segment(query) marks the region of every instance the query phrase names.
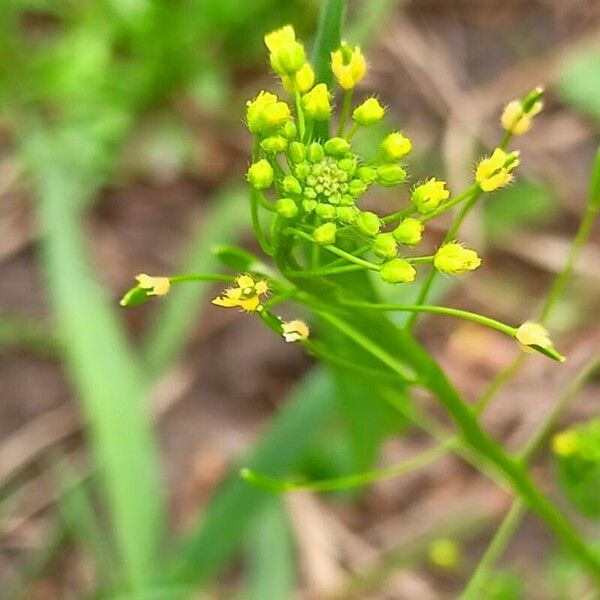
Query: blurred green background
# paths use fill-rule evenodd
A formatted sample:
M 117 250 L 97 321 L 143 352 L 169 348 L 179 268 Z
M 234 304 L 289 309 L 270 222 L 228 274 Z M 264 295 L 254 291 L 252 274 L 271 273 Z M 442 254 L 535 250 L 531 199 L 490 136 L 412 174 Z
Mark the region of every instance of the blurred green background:
M 397 462 L 426 446 L 427 440 L 377 412 L 365 416 L 364 404 L 296 349 L 285 347 L 249 317 L 225 314 L 208 305 L 214 288 L 208 284 L 177 288 L 165 299 L 124 314 L 117 302 L 136 274 L 218 270 L 214 246 L 240 242 L 252 250 L 243 178 L 251 144 L 242 122 L 245 99 L 278 85 L 269 73 L 262 35 L 289 21 L 309 46 L 314 37 L 321 2 L 314 0 L 3 0 L 0 9 L 0 598 L 242 598 L 250 600 L 372 598 L 454 598 L 506 506 L 506 496 L 452 457 L 403 480 L 379 483 L 362 492 L 324 496 L 301 494 L 280 498 L 250 487 L 237 478 L 237 468 L 249 465 L 277 476 L 334 477 Z M 473 163 L 499 140 L 498 116 L 504 103 L 541 83 L 548 88 L 546 108 L 530 134 L 516 141 L 523 154 L 518 183 L 490 198 L 466 225 L 465 238 L 484 252 L 486 267 L 458 285 L 448 280 L 437 293 L 451 303 L 517 323 L 528 318 L 561 264 L 585 203 L 588 175 L 600 123 L 600 4 L 581 0 L 412 0 L 362 0 L 349 3 L 344 37 L 365 46 L 371 69 L 360 94 L 376 91 L 389 107 L 388 123 L 405 131 L 415 142 L 410 171 L 413 182 L 427 174 L 445 177 L 454 191 L 470 183 Z M 534 521 L 527 522 L 491 583 L 488 598 L 576 599 L 581 575 Z M 474 398 L 513 355 L 512 342 L 453 323 L 427 318 L 418 333 L 466 395 Z M 571 293 L 563 302 L 553 324 L 576 367 L 600 342 L 598 317 L 600 250 L 597 234 L 579 263 Z M 489 429 L 509 445 L 525 438 L 531 419 L 575 371 L 552 376 L 535 360 L 489 414 Z M 427 559 L 431 540 L 450 535 L 463 547 L 463 559 L 445 571 Z M 582 419 L 594 413 L 595 382 L 569 419 Z M 546 459 L 540 465 L 541 477 L 561 497 Z M 393 208 L 406 199 L 383 194 L 371 201 Z M 441 239 L 441 230 L 431 229 L 431 244 Z

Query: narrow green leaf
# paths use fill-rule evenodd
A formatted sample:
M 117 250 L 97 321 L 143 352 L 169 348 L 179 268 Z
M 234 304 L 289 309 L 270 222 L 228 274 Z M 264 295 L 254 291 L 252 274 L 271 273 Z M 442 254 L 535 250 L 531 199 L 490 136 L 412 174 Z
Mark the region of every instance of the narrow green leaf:
M 330 86 L 332 82 L 333 77 L 330 64 L 331 59 L 330 53 L 339 47 L 341 40 L 341 32 L 346 10 L 346 0 L 323 0 L 320 14 L 318 28 L 313 49 L 312 60 L 317 81 L 322 82 Z

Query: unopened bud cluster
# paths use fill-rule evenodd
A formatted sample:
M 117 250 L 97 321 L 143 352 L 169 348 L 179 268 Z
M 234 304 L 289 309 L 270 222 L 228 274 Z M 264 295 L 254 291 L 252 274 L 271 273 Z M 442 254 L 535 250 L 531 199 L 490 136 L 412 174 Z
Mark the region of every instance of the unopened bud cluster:
M 361 207 L 361 199 L 372 186 L 393 187 L 406 183 L 407 173 L 403 160 L 412 150 L 412 141 L 400 131 L 393 131 L 384 136 L 369 157 L 359 156 L 352 144 L 352 138 L 359 130 L 381 122 L 385 117 L 386 109 L 375 96 L 368 97 L 353 107 L 351 101 L 354 89 L 366 75 L 367 64 L 360 48 L 343 43 L 331 55 L 331 71 L 344 96 L 336 135 L 324 138 L 322 132 L 334 124 L 335 90 L 316 80 L 315 73 L 293 28 L 287 25 L 265 36 L 265 43 L 270 53 L 270 64 L 291 97 L 287 102 L 271 92 L 263 91 L 247 103 L 246 120 L 248 128 L 255 137 L 253 161 L 247 172 L 247 179 L 260 201 L 259 205 L 268 209 L 279 219 L 270 230 L 278 232 L 277 239 L 287 235 L 298 238 L 300 232 L 304 242 L 307 236 L 318 246 L 336 246 L 343 235 L 344 248 L 362 248 L 361 255 L 366 256 L 385 282 L 396 283 L 413 281 L 417 273 L 409 256 L 399 256 L 422 241 L 425 223 L 451 206 L 451 194 L 444 181 L 432 177 L 414 185 L 410 194 L 411 206 L 397 218 L 385 219 Z M 489 192 L 511 183 L 513 170 L 519 165 L 518 153 L 498 148 L 477 166 L 475 180 L 480 191 Z M 465 249 L 458 241 L 441 245 L 429 260 L 438 271 L 454 275 L 475 269 L 482 263 L 474 250 Z M 510 133 L 522 133 L 530 126 L 531 118 L 541 110 L 541 90 L 536 89 L 530 95 L 507 106 L 502 122 Z M 423 256 L 417 262 L 427 262 Z M 346 119 L 350 129 L 345 131 Z

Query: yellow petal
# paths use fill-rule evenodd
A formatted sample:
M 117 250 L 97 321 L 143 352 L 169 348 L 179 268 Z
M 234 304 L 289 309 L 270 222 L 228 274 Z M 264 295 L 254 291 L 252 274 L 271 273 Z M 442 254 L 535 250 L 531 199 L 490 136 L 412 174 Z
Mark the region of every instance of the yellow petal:
M 256 293 L 259 295 L 265 294 L 268 290 L 268 284 L 266 281 L 262 280 L 257 282 L 256 281 L 255 287 Z
M 212 304 L 219 306 L 228 308 L 238 306 L 238 301 L 227 296 L 220 296 L 212 299 Z
M 245 310 L 249 312 L 253 312 L 257 309 L 260 304 L 260 300 L 259 300 L 258 296 L 253 296 L 247 299 L 242 299 L 238 301 L 238 305 L 242 307 Z
M 238 287 L 241 288 L 254 287 L 255 283 L 253 278 L 250 275 L 244 274 L 235 278 L 235 281 Z

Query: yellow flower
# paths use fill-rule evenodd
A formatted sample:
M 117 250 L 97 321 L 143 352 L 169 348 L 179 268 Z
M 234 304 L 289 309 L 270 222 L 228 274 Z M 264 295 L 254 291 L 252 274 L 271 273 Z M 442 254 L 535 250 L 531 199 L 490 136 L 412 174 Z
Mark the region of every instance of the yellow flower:
M 279 127 L 287 122 L 291 115 L 289 106 L 284 101 L 279 101 L 276 95 L 265 91 L 261 91 L 256 98 L 247 102 L 246 120 L 249 129 L 251 133 L 264 133 L 268 131 Z
M 522 100 L 513 100 L 506 105 L 501 116 L 501 124 L 505 130 L 515 135 L 521 135 L 527 132 L 530 128 L 532 122 L 532 118 L 540 112 L 543 107 L 543 103 L 540 99 L 544 88 L 538 87 Z
M 455 541 L 447 538 L 433 540 L 429 548 L 429 558 L 432 564 L 443 569 L 454 570 L 459 566 L 462 560 L 462 553 L 460 548 Z
M 229 308 L 239 306 L 245 311 L 252 312 L 259 310 L 260 304 L 260 296 L 266 294 L 268 290 L 268 285 L 266 281 L 262 280 L 256 281 L 249 275 L 239 275 L 235 280 L 236 286 L 225 290 L 223 295 L 211 300 L 215 305 Z
M 412 147 L 412 143 L 410 139 L 406 137 L 400 132 L 392 132 L 381 142 L 381 147 L 386 156 L 390 160 L 399 160 L 411 151 Z
M 552 342 L 546 329 L 540 324 L 531 321 L 527 321 L 518 328 L 515 336 L 516 340 L 522 345 L 525 350 L 531 351 L 530 346 L 534 345 L 543 348 L 552 348 Z
M 282 334 L 286 342 L 292 342 L 303 341 L 307 339 L 310 333 L 309 328 L 306 323 L 300 320 L 293 320 L 291 321 L 282 323 Z
M 306 61 L 303 66 L 294 75 L 290 76 L 286 75 L 282 76 L 282 82 L 285 89 L 290 93 L 294 93 L 293 84 L 293 79 L 298 89 L 302 94 L 308 91 L 314 86 L 315 76 L 312 66 Z
M 367 65 L 364 57 L 359 46 L 355 46 L 353 50 L 344 41 L 340 48 L 331 54 L 331 69 L 341 87 L 346 90 L 351 89 L 365 76 Z
M 572 430 L 565 430 L 554 435 L 552 439 L 552 448 L 555 454 L 564 457 L 573 455 L 577 452 L 579 445 L 579 439 L 576 431 Z
M 519 162 L 517 151 L 509 153 L 504 152 L 501 148 L 496 148 L 491 156 L 482 160 L 478 165 L 476 171 L 476 181 L 483 192 L 490 192 L 506 185 L 512 181 L 511 171 L 518 166 Z
M 330 94 L 327 86 L 323 83 L 319 83 L 309 92 L 302 97 L 302 103 L 307 116 L 312 119 L 318 121 L 326 121 L 331 115 L 332 109 L 330 101 Z
M 428 181 L 415 187 L 411 195 L 411 200 L 417 210 L 422 214 L 427 214 L 437 209 L 443 202 L 449 198 L 450 192 L 446 188 L 446 182 L 435 178 L 430 178 Z
M 477 269 L 481 265 L 481 260 L 474 250 L 466 249 L 458 242 L 451 242 L 443 245 L 439 248 L 435 254 L 433 263 L 435 268 L 441 272 L 454 275 Z
M 264 36 L 264 41 L 270 52 L 276 51 L 287 43 L 296 41 L 295 31 L 292 25 L 286 25 L 269 33 Z
M 170 281 L 168 277 L 156 277 L 145 274 L 138 274 L 135 278 L 138 282 L 138 286 L 144 290 L 145 290 L 148 295 L 162 296 L 168 294 L 170 287 Z

